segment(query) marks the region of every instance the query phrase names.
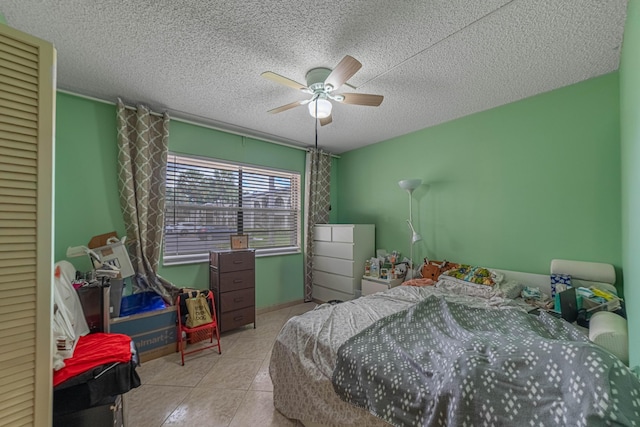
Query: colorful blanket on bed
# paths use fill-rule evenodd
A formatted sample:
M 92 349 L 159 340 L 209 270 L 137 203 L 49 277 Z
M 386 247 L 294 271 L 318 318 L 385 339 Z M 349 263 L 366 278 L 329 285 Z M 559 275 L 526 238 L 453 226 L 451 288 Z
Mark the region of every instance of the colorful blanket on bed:
M 629 426 L 640 425 L 640 382 L 619 359 L 589 341 L 585 335 L 567 323 L 544 313 L 537 317 L 515 309 L 483 309 L 450 302 L 440 297 L 432 296 L 415 306 L 382 319 L 348 340 L 340 347 L 332 381 L 336 392 L 342 400 L 362 408 L 395 426 L 441 426 L 568 425 L 577 426 L 620 425 Z

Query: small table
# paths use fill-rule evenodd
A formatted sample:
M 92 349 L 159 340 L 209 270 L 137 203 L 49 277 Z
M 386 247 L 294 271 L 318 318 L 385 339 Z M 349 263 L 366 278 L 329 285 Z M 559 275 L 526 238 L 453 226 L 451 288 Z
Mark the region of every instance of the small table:
M 361 282 L 362 296 L 364 296 L 379 292 L 385 291 L 401 284 L 404 281 L 401 279 L 391 279 L 389 280 L 377 278 L 378 277 L 363 276 Z

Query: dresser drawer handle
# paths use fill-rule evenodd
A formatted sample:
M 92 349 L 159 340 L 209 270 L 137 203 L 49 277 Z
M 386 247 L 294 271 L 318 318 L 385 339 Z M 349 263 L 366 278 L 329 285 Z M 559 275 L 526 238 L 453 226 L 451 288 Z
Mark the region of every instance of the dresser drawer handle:
M 242 302 L 244 298 L 242 297 L 236 297 L 238 298 L 234 298 L 234 302 Z
M 238 283 L 242 283 L 243 281 L 243 279 L 237 279 L 233 280 L 234 285 L 235 284 Z
M 243 319 L 243 316 L 237 316 L 232 319 L 235 321 L 239 321 Z
M 233 264 L 241 264 L 244 262 L 241 260 L 235 260 L 234 259 Z

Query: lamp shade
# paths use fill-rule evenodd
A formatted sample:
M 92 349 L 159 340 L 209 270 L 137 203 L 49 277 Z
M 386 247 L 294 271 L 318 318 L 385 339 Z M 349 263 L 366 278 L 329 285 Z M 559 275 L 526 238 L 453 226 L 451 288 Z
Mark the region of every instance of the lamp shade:
M 412 244 L 414 244 L 422 240 L 422 236 L 418 233 L 415 230 L 411 221 L 407 219 L 407 223 L 409 227 L 412 232 Z
M 309 103 L 308 106 L 309 112 L 312 117 L 322 119 L 330 116 L 331 114 L 332 106 L 331 102 L 326 99 L 320 98 L 315 101 Z M 317 117 L 316 114 L 316 105 L 317 107 Z
M 422 181 L 421 179 L 405 179 L 407 180 L 402 180 L 398 182 L 398 186 L 399 185 L 401 189 L 411 192 L 421 185 Z

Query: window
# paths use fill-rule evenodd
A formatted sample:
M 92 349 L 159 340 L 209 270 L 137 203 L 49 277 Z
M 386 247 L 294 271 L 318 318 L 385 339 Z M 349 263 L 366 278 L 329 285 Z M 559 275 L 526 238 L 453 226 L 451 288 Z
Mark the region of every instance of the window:
M 250 247 L 256 249 L 256 255 L 291 253 L 300 252 L 300 173 L 236 164 L 209 159 L 169 153 L 167 165 L 165 215 L 164 265 L 206 261 L 210 250 L 230 248 L 230 234 L 248 234 Z

